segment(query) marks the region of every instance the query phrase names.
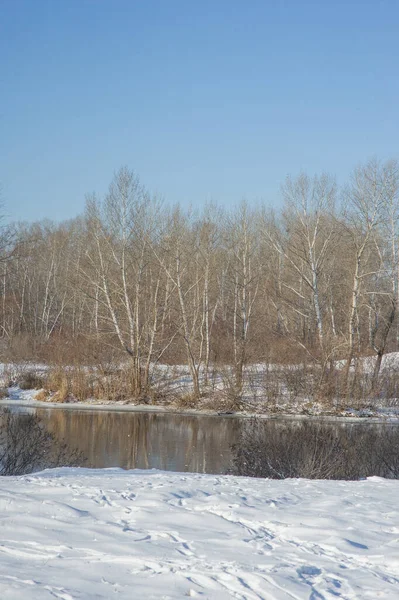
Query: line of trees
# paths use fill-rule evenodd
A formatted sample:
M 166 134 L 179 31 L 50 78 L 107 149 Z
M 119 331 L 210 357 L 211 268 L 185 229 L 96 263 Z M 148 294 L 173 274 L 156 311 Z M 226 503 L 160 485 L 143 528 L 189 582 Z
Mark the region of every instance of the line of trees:
M 187 363 L 198 398 L 216 366 L 229 365 L 236 395 L 241 394 L 245 364 L 260 362 L 297 362 L 317 364 L 321 386 L 339 358 L 344 361 L 342 388 L 347 395 L 354 380 L 348 375 L 357 357 L 368 354 L 376 355 L 372 388 L 377 386 L 383 353 L 398 349 L 399 331 L 398 307 L 399 295 L 399 164 L 395 161 L 372 161 L 355 169 L 347 185 L 340 190 L 330 175 L 288 177 L 282 188 L 283 206 L 277 211 L 243 202 L 232 210 L 210 205 L 200 211 L 165 206 L 147 192 L 136 175 L 126 167 L 117 172 L 105 197 L 88 196 L 84 214 L 73 220 L 58 224 L 50 223 L 20 224 L 3 230 L 0 268 L 0 331 L 3 353 L 22 358 L 90 362 L 111 356 L 130 360 L 134 394 L 140 396 L 151 384 L 151 370 L 156 363 Z

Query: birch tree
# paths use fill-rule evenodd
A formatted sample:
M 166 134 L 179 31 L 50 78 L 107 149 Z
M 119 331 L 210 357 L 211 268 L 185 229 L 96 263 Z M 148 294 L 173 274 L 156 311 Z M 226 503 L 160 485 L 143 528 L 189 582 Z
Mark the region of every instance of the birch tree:
M 247 362 L 250 337 L 255 311 L 255 305 L 259 290 L 262 267 L 260 260 L 260 232 L 255 218 L 255 214 L 244 201 L 230 217 L 225 232 L 225 241 L 228 252 L 230 299 L 231 331 L 233 347 L 235 387 L 235 394 L 237 398 L 241 397 L 243 389 L 243 376 L 244 368 Z
M 372 392 L 376 389 L 383 356 L 386 350 L 389 336 L 396 318 L 399 298 L 398 271 L 399 267 L 398 252 L 399 224 L 399 169 L 397 161 L 390 161 L 371 170 L 372 185 L 376 188 L 381 188 L 382 206 L 382 215 L 379 235 L 375 237 L 375 250 L 378 257 L 379 269 L 370 278 L 369 290 L 367 295 L 369 312 L 369 339 L 371 347 L 376 354 L 376 358 L 372 381 Z
M 365 165 L 357 168 L 352 175 L 351 183 L 344 192 L 345 210 L 344 220 L 352 249 L 352 273 L 347 325 L 348 340 L 347 344 L 348 350 L 344 375 L 344 380 L 348 394 L 350 393 L 349 376 L 351 363 L 355 355 L 356 339 L 360 345 L 359 318 L 360 320 L 359 308 L 361 293 L 370 279 L 377 276 L 381 272 L 382 266 L 381 256 L 376 250 L 378 246 L 378 238 L 383 221 L 383 217 L 386 207 L 387 179 L 381 172 L 380 167 L 377 161 L 371 161 Z
M 86 215 L 88 242 L 86 253 L 86 265 L 80 267 L 87 286 L 92 292 L 96 308 L 96 319 L 101 319 L 103 326 L 108 324 L 108 331 L 112 331 L 122 348 L 130 358 L 132 377 L 132 387 L 135 397 L 145 392 L 149 382 L 149 369 L 154 349 L 155 338 L 158 328 L 158 310 L 160 277 L 159 270 L 148 275 L 150 257 L 151 239 L 157 219 L 157 205 L 148 195 L 135 175 L 125 167 L 116 174 L 104 202 L 100 203 L 94 197 L 87 200 Z M 145 283 L 151 283 L 152 289 L 146 289 Z
M 169 217 L 168 225 L 158 243 L 153 245 L 153 252 L 166 275 L 177 297 L 175 316 L 175 328 L 183 341 L 188 366 L 193 384 L 193 397 L 198 400 L 201 394 L 200 379 L 200 370 L 204 357 L 204 346 L 200 341 L 203 328 L 203 297 L 200 291 L 204 276 L 204 273 L 200 267 L 198 242 L 198 238 L 192 230 L 189 219 L 182 213 L 180 209 L 176 208 Z

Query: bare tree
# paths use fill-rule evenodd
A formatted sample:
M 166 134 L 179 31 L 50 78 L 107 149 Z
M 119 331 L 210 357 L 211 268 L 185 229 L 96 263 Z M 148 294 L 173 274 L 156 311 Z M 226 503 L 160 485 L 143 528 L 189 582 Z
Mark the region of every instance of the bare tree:
M 155 337 L 158 329 L 160 272 L 158 268 L 150 271 L 151 237 L 157 224 L 157 214 L 159 207 L 155 201 L 150 198 L 135 175 L 125 167 L 116 174 L 104 203 L 99 203 L 94 197 L 87 200 L 86 215 L 88 242 L 85 254 L 86 262 L 79 267 L 89 289 L 92 293 L 95 305 L 96 327 L 98 332 L 100 320 L 107 331 L 111 331 L 115 334 L 120 346 L 130 356 L 134 396 L 140 396 L 148 386 L 149 368 L 153 354 Z M 146 288 L 146 284 L 150 285 L 151 289 Z
M 378 170 L 371 175 L 378 180 L 373 184 L 380 187 L 383 200 L 381 224 L 379 234 L 375 238 L 375 250 L 378 257 L 379 270 L 369 278 L 367 294 L 367 300 L 369 311 L 369 338 L 371 347 L 377 353 L 372 382 L 372 391 L 376 389 L 383 356 L 385 352 L 389 336 L 397 314 L 399 288 L 398 281 L 398 270 L 399 266 L 398 255 L 399 221 L 399 169 L 397 161 L 390 161 L 384 164 L 376 166 Z
M 357 338 L 360 342 L 359 333 L 359 304 L 362 287 L 372 277 L 376 277 L 381 272 L 382 266 L 381 256 L 376 250 L 378 246 L 378 238 L 383 221 L 383 215 L 386 208 L 387 178 L 381 170 L 377 161 L 372 161 L 364 166 L 357 168 L 352 177 L 351 183 L 345 191 L 345 208 L 344 221 L 352 249 L 352 279 L 348 315 L 348 350 L 344 380 L 346 384 L 348 394 L 350 393 L 349 382 L 350 365 L 355 354 L 355 344 Z
M 260 283 L 262 268 L 260 257 L 260 234 L 254 212 L 248 206 L 244 201 L 229 218 L 225 232 L 225 241 L 228 259 L 228 272 L 230 292 L 230 305 L 229 310 L 231 317 L 231 330 L 233 346 L 235 386 L 235 394 L 237 398 L 241 397 L 243 386 L 243 373 L 248 357 L 248 350 L 251 326 L 253 321 Z
M 192 378 L 194 396 L 197 400 L 201 396 L 200 381 L 200 370 L 204 355 L 204 345 L 200 343 L 201 332 L 203 332 L 203 297 L 200 290 L 203 283 L 204 273 L 201 267 L 197 232 L 192 232 L 189 219 L 184 216 L 179 208 L 176 208 L 170 216 L 168 224 L 158 244 L 153 246 L 153 252 L 169 280 L 171 285 L 177 296 L 177 308 L 175 312 L 175 328 L 180 335 L 184 343 L 188 367 Z

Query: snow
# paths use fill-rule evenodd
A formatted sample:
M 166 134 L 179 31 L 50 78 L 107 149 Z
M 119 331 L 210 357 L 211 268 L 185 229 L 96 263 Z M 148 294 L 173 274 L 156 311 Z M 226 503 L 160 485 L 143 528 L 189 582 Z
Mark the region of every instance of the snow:
M 359 482 L 294 480 L 276 481 L 233 477 L 149 471 L 94 470 L 62 468 L 27 476 L 0 478 L 0 596 L 1 600 L 84 599 L 173 599 L 191 597 L 222 600 L 226 598 L 279 600 L 288 599 L 399 599 L 399 481 L 372 478 Z

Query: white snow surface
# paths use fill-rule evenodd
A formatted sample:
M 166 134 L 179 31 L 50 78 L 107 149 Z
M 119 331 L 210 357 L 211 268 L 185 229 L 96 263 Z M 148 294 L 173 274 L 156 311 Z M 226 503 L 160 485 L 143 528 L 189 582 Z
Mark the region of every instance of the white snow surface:
M 292 480 L 276 481 L 235 477 L 148 471 L 96 470 L 63 468 L 26 476 L 0 478 L 0 600 L 165 599 L 192 597 L 222 600 L 227 598 L 280 600 L 285 599 L 399 599 L 399 481 L 372 478 L 359 482 Z

